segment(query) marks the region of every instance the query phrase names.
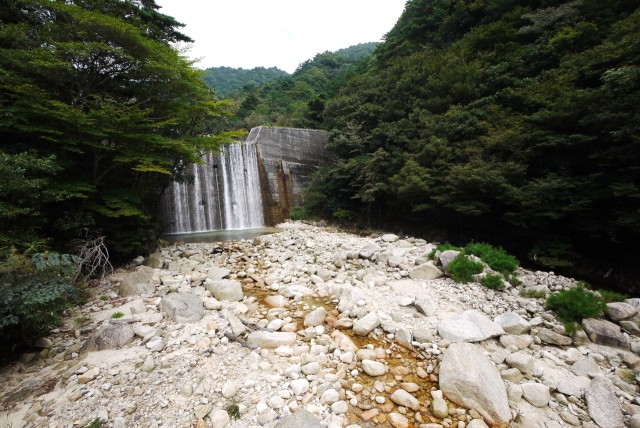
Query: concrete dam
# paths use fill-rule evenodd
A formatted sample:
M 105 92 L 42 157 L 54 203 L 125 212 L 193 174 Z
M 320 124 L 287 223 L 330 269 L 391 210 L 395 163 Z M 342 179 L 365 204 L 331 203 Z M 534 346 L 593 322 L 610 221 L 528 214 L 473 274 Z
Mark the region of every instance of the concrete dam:
M 252 129 L 245 141 L 223 146 L 220 153 L 209 153 L 203 156 L 204 163 L 188 165 L 188 173 L 194 179 L 189 182 L 175 182 L 164 192 L 162 203 L 162 218 L 166 233 L 183 233 L 254 228 L 274 225 L 287 218 L 290 209 L 302 204 L 302 190 L 311 175 L 326 158 L 327 132 L 319 130 L 269 127 L 260 126 Z

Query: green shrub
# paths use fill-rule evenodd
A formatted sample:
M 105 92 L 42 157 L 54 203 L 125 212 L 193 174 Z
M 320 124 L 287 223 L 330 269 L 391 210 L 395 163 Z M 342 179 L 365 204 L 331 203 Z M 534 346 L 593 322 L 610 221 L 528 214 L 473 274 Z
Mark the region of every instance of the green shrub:
M 522 284 L 522 281 L 515 275 L 517 274 L 510 274 L 512 275 L 508 275 L 506 278 L 509 283 L 514 286 L 518 286 Z
M 236 420 L 240 418 L 240 410 L 238 405 L 234 403 L 232 403 L 227 406 L 226 410 L 232 420 Z
M 555 293 L 549 296 L 546 301 L 546 308 L 553 310 L 564 324 L 568 332 L 574 332 L 576 329 L 576 324 L 580 322 L 585 318 L 595 318 L 600 317 L 606 306 L 600 297 L 593 292 L 586 289 L 583 286 L 579 285 L 573 288 Z
M 308 220 L 312 218 L 312 215 L 303 207 L 292 207 L 289 212 L 289 218 L 292 220 Z
M 112 320 L 113 319 L 119 319 L 124 317 L 124 313 L 120 312 L 116 312 L 111 315 Z
M 444 244 L 439 244 L 428 254 L 428 258 L 432 260 L 435 258 L 436 252 L 443 252 L 449 250 L 453 250 L 462 252 L 462 248 L 453 245 L 448 243 L 442 243 Z
M 544 291 L 540 290 L 531 289 L 529 290 L 522 290 L 519 295 L 522 297 L 527 298 L 544 298 L 546 297 L 546 293 Z
M 481 284 L 486 287 L 493 290 L 500 290 L 504 288 L 504 284 L 501 275 L 497 274 L 490 273 L 485 276 L 481 279 Z
M 85 427 L 88 428 L 100 428 L 104 427 L 106 423 L 104 420 L 97 418 L 90 423 L 90 424 Z
M 460 283 L 467 283 L 473 281 L 473 275 L 481 273 L 485 267 L 481 263 L 477 262 L 462 254 L 461 254 L 448 265 L 447 269 L 449 270 L 451 278 Z
M 593 290 L 593 289 L 592 285 L 588 282 L 583 280 L 579 280 L 577 281 L 576 282 L 576 286 L 580 286 L 584 288 L 589 290 Z
M 337 219 L 348 221 L 352 220 L 355 216 L 355 212 L 351 210 L 340 208 L 339 208 L 332 213 L 333 217 Z
M 483 260 L 491 269 L 501 273 L 506 276 L 513 273 L 517 268 L 519 264 L 518 260 L 514 257 L 508 254 L 505 250 L 500 247 L 493 247 L 492 245 L 485 243 L 470 243 L 464 247 L 464 252 L 467 254 L 476 256 Z
M 0 341 L 8 345 L 4 350 L 10 351 L 23 344 L 30 344 L 47 332 L 58 325 L 63 311 L 78 301 L 78 293 L 72 282 L 77 270 L 78 258 L 69 254 L 46 253 L 37 253 L 25 262 L 23 257 L 21 262 L 10 265 L 6 263 L 7 259 L 3 261 L 4 266 L 0 273 Z
M 628 296 L 624 294 L 612 291 L 606 290 L 597 290 L 600 295 L 603 302 L 606 303 L 619 302 L 623 301 L 628 298 Z

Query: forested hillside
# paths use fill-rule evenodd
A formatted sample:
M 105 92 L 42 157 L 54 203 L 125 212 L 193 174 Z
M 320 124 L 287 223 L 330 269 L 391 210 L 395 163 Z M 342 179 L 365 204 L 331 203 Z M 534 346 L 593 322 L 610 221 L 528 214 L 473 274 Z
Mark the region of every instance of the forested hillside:
M 326 101 L 333 97 L 339 88 L 343 86 L 349 78 L 363 71 L 362 67 L 375 49 L 378 43 L 364 43 L 334 52 L 324 52 L 301 64 L 293 74 L 263 85 L 247 87 L 236 99 L 239 107 L 231 123 L 237 128 L 249 129 L 256 126 L 263 125 L 309 128 L 324 128 L 323 115 Z
M 215 90 L 216 95 L 221 98 L 225 98 L 231 95 L 240 93 L 246 86 L 258 86 L 288 75 L 286 72 L 275 67 L 268 68 L 258 67 L 252 69 L 248 69 L 225 67 L 215 67 L 206 69 L 203 78 L 206 83 Z
M 330 149 L 335 159 L 316 176 L 307 196 L 308 207 L 316 212 L 370 224 L 395 223 L 425 230 L 442 229 L 452 241 L 484 239 L 500 243 L 538 263 L 551 268 L 571 268 L 595 278 L 637 278 L 636 256 L 640 234 L 640 13 L 638 1 L 538 1 L 490 0 L 475 2 L 453 2 L 442 0 L 410 0 L 400 20 L 388 34 L 367 70 L 349 81 L 337 96 L 326 102 L 325 125 L 333 130 Z

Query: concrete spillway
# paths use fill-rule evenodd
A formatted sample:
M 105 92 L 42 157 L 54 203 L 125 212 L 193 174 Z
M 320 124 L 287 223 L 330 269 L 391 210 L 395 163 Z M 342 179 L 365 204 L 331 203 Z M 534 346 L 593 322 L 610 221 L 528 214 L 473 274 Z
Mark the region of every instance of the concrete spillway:
M 326 157 L 325 150 L 327 135 L 325 131 L 285 128 L 256 127 L 252 130 L 244 142 L 224 146 L 219 154 L 207 153 L 203 158 L 204 163 L 188 165 L 188 173 L 194 179 L 187 183 L 174 182 L 165 193 L 162 202 L 162 215 L 166 233 L 182 233 L 253 228 L 276 224 L 287 218 L 290 208 L 302 204 L 302 189 L 311 174 Z

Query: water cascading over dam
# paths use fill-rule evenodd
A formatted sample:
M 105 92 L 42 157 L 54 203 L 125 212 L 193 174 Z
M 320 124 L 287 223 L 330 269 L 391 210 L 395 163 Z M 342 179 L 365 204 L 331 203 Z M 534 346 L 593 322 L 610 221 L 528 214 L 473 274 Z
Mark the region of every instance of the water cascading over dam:
M 254 228 L 264 227 L 263 211 L 255 145 L 251 143 L 239 143 L 223 147 L 220 154 L 207 153 L 203 159 L 205 163 L 189 165 L 189 173 L 193 178 L 193 183 L 182 183 L 174 182 L 166 192 L 163 203 L 163 215 L 168 233 L 181 233 Z
M 257 228 L 278 223 L 286 218 L 291 207 L 300 205 L 302 201 L 302 188 L 309 176 L 325 158 L 326 132 L 316 130 L 285 128 L 258 127 L 251 130 L 245 142 L 224 146 L 219 154 L 207 153 L 203 158 L 204 163 L 188 165 L 188 172 L 194 179 L 188 183 L 174 182 L 165 192 L 162 203 L 162 215 L 166 233 L 188 233 L 209 231 Z

